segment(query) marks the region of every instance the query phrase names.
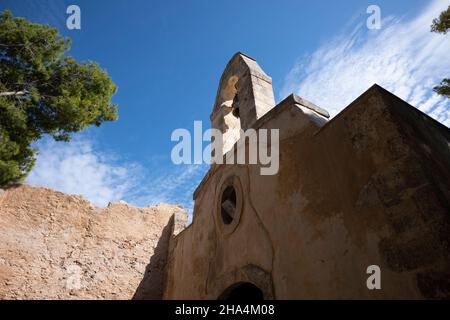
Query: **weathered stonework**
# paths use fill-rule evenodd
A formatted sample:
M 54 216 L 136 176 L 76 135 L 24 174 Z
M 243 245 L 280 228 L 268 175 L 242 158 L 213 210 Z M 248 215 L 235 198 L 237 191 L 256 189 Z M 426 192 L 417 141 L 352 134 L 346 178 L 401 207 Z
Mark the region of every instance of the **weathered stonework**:
M 38 188 L 25 185 L 10 188 L 0 195 L 0 299 L 161 299 L 165 280 L 165 267 L 170 236 L 178 231 L 187 221 L 187 213 L 179 206 L 163 205 L 146 208 L 137 208 L 124 203 L 112 203 L 104 209 L 94 207 L 82 198 L 68 195 L 45 188 Z
M 251 127 L 254 123 L 275 106 L 275 102 L 271 78 L 265 74 L 255 60 L 241 53 L 236 53 L 227 65 L 220 80 L 219 87 L 211 118 L 212 128 L 219 129 L 223 134 L 223 154 L 230 150 L 239 139 L 239 131 L 231 129 L 241 129 L 246 130 Z
M 193 223 L 176 237 L 172 237 L 169 250 L 168 275 L 164 299 L 221 299 L 242 283 L 250 283 L 259 288 L 265 299 L 341 298 L 362 299 L 399 298 L 450 298 L 450 130 L 379 86 L 374 85 L 329 122 L 327 112 L 294 94 L 272 108 L 269 102 L 258 108 L 259 100 L 247 101 L 247 110 L 234 120 L 242 127 L 260 129 L 280 128 L 280 171 L 274 176 L 260 176 L 260 165 L 213 165 L 194 194 L 195 205 Z M 218 111 L 224 79 L 241 72 L 248 72 L 248 66 L 235 63 L 249 58 L 237 53 L 227 67 L 221 80 L 212 118 L 212 126 L 221 121 Z M 224 223 L 220 210 L 224 185 L 235 180 L 236 208 L 234 220 L 230 223 Z M 382 290 L 368 290 L 366 268 L 371 265 L 380 265 Z M 232 94 L 251 96 L 246 93 L 254 89 L 253 82 L 242 82 Z M 265 76 L 255 78 L 269 79 L 252 58 L 252 67 Z M 230 72 L 230 65 L 238 67 Z

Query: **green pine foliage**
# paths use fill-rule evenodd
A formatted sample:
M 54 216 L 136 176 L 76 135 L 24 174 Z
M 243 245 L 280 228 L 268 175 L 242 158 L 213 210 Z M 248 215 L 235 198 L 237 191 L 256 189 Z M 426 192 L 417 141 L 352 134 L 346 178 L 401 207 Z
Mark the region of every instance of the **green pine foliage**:
M 432 24 L 431 27 L 431 31 L 439 33 L 446 34 L 450 28 L 450 5 L 445 11 L 441 12 L 439 18 L 434 19 Z M 447 96 L 445 97 L 450 98 L 450 79 L 443 79 L 439 85 L 433 88 L 434 91 L 439 94 L 442 95 Z
M 445 11 L 441 12 L 439 18 L 434 19 L 431 26 L 431 31 L 434 32 L 446 34 L 447 32 L 450 28 L 450 5 Z
M 80 131 L 92 125 L 99 126 L 105 121 L 117 120 L 117 105 L 111 103 L 111 98 L 118 89 L 106 72 L 93 62 L 85 62 L 79 63 L 67 54 L 70 49 L 70 39 L 62 37 L 54 27 L 29 22 L 22 18 L 14 17 L 8 10 L 0 14 L 0 186 L 21 182 L 33 167 L 37 151 L 31 145 L 45 135 L 49 135 L 59 141 L 69 141 L 72 133 Z

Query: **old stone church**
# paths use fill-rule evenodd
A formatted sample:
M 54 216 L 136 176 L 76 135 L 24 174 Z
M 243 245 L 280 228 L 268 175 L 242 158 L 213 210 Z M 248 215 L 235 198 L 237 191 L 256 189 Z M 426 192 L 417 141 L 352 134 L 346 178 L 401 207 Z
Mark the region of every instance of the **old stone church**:
M 260 164 L 213 164 L 193 195 L 195 201 L 192 224 L 185 228 L 187 214 L 180 206 L 166 205 L 137 209 L 125 203 L 112 203 L 106 208 L 95 208 L 84 199 L 43 188 L 16 186 L 0 192 L 0 299 L 7 299 L 267 299 L 399 299 L 450 298 L 450 130 L 409 104 L 377 85 L 370 88 L 330 121 L 327 111 L 293 94 L 275 105 L 271 79 L 253 59 L 239 52 L 231 58 L 221 77 L 210 124 L 223 134 L 223 152 L 234 153 L 242 137 L 233 129 L 279 129 L 279 167 L 276 175 L 262 175 Z
M 230 150 L 239 137 L 232 133 L 231 128 L 280 129 L 280 161 L 278 175 L 261 175 L 259 165 L 213 165 L 193 195 L 195 202 L 193 223 L 170 241 L 164 299 L 209 299 L 246 297 L 272 299 L 355 298 L 450 298 L 450 130 L 412 106 L 377 85 L 370 88 L 330 121 L 327 111 L 293 94 L 276 105 L 270 78 L 253 59 L 239 52 L 231 59 L 221 77 L 215 104 L 211 116 L 212 127 L 222 130 L 225 150 Z M 382 289 L 368 288 L 368 266 L 379 266 Z M 239 113 L 233 104 L 239 96 Z M 233 203 L 232 210 L 224 206 L 225 201 Z

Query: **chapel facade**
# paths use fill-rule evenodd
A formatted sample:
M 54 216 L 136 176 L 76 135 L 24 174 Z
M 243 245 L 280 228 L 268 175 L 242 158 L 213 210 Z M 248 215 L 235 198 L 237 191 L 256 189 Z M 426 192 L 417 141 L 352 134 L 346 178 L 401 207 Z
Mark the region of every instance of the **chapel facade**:
M 275 175 L 261 175 L 262 164 L 213 164 L 193 195 L 195 203 L 192 224 L 177 234 L 171 236 L 168 250 L 163 299 L 230 299 L 243 297 L 258 299 L 397 299 L 450 298 L 450 143 L 450 130 L 414 107 L 377 85 L 371 87 L 331 120 L 327 111 L 296 95 L 291 95 L 279 103 L 275 103 L 271 79 L 253 58 L 239 52 L 232 57 L 221 77 L 211 117 L 211 126 L 222 131 L 224 155 L 235 153 L 237 144 L 244 138 L 231 129 L 279 130 L 279 168 Z M 381 288 L 370 288 L 368 279 L 377 267 L 381 276 Z

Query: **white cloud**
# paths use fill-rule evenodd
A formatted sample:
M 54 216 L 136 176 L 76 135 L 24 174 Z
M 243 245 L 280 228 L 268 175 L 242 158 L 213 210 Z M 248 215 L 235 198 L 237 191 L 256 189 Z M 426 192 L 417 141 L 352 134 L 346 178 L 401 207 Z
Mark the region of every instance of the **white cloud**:
M 45 139 L 38 143 L 39 155 L 35 166 L 25 182 L 33 185 L 49 187 L 66 193 L 73 194 L 82 195 L 93 203 L 98 206 L 104 206 L 110 201 L 116 201 L 121 199 L 125 196 L 132 184 L 132 173 L 136 168 L 132 165 L 123 165 L 115 164 L 113 158 L 109 155 L 94 152 L 92 142 L 85 138 L 79 138 L 68 143 L 56 142 L 50 139 Z
M 450 127 L 450 115 L 449 100 L 432 92 L 432 88 L 444 78 L 450 76 L 450 40 L 449 35 L 430 33 L 430 26 L 433 19 L 450 4 L 448 0 L 433 1 L 419 16 L 406 22 L 403 18 L 385 17 L 380 30 L 367 30 L 365 20 L 359 23 L 353 31 L 336 37 L 319 48 L 313 53 L 300 58 L 287 76 L 281 94 L 283 98 L 293 92 L 327 109 L 333 117 L 373 84 L 377 83 L 446 125 Z
M 200 165 L 182 166 L 164 165 L 164 158 L 158 158 L 144 167 L 142 164 L 130 161 L 107 152 L 100 152 L 91 139 L 83 136 L 68 143 L 56 142 L 49 138 L 41 141 L 36 145 L 40 152 L 35 166 L 25 182 L 33 185 L 48 187 L 65 193 L 80 195 L 87 199 L 97 206 L 104 206 L 113 201 L 124 200 L 128 203 L 143 207 L 160 203 L 181 204 L 192 211 L 192 193 L 208 167 Z
M 152 173 L 148 172 L 145 179 L 133 193 L 130 198 L 132 198 L 134 203 L 149 203 L 154 205 L 158 203 L 162 203 L 181 204 L 191 212 L 193 208 L 193 202 L 192 198 L 194 190 L 200 182 L 209 167 L 208 165 L 172 165 L 164 166 L 159 165 L 155 167 L 156 172 Z

